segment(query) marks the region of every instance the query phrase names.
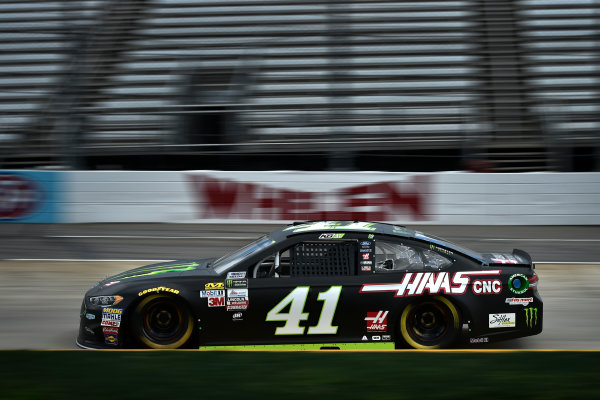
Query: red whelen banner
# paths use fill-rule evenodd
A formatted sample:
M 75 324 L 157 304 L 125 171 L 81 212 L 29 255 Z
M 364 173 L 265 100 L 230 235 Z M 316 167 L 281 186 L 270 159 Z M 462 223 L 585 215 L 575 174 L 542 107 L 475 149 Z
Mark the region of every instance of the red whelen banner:
M 386 221 L 396 220 L 425 221 L 429 220 L 428 209 L 430 188 L 428 175 L 407 175 L 404 179 L 375 181 L 368 183 L 359 181 L 360 174 L 356 175 L 357 182 L 337 182 L 330 176 L 328 181 L 298 180 L 262 183 L 216 177 L 201 173 L 189 173 L 187 177 L 194 200 L 194 208 L 198 219 L 286 220 L 353 220 Z

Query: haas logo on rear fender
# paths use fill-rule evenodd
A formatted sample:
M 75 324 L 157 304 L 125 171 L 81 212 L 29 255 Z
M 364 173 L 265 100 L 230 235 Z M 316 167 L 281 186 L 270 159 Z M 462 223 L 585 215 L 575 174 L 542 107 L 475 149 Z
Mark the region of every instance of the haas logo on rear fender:
M 433 273 L 429 272 L 423 273 L 406 273 L 403 277 L 402 281 L 398 283 L 387 283 L 365 284 L 360 288 L 360 293 L 383 292 L 396 292 L 395 297 L 403 297 L 427 294 L 437 294 L 441 293 L 450 294 L 461 295 L 465 293 L 471 281 L 471 276 L 486 275 L 499 275 L 502 270 L 490 270 L 488 271 L 479 271 L 457 272 L 451 277 L 447 272 Z M 483 279 L 473 281 L 472 289 L 475 294 L 499 294 L 502 289 L 501 282 L 497 279 Z

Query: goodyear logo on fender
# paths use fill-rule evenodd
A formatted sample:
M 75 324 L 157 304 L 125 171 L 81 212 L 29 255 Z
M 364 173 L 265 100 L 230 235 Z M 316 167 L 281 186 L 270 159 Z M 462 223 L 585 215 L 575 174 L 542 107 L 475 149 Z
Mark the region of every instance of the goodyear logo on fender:
M 211 283 L 206 283 L 205 286 L 205 290 L 222 289 L 224 289 L 224 283 L 222 282 L 215 282 Z
M 160 286 L 161 287 L 157 287 L 144 290 L 138 293 L 138 297 L 149 293 L 156 292 L 167 292 L 177 294 L 181 291 L 178 290 L 166 287 Z

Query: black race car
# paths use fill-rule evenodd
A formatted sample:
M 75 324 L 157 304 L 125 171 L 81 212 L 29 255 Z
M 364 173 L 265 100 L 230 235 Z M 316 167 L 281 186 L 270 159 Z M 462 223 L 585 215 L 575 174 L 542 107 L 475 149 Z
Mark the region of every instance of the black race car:
M 307 349 L 336 348 L 346 349 L 412 347 L 422 349 L 450 347 L 462 336 L 464 341 L 479 343 L 538 334 L 542 331 L 543 304 L 537 289 L 538 279 L 530 256 L 520 249 L 508 254 L 480 254 L 444 240 L 396 225 L 353 221 L 318 221 L 292 224 L 266 235 L 230 254 L 220 258 L 171 262 L 149 265 L 112 276 L 98 283 L 86 293 L 81 309 L 81 319 L 77 345 L 86 348 L 114 348 L 147 347 L 159 349 L 190 348 L 210 349 L 245 348 L 260 349 L 264 347 Z

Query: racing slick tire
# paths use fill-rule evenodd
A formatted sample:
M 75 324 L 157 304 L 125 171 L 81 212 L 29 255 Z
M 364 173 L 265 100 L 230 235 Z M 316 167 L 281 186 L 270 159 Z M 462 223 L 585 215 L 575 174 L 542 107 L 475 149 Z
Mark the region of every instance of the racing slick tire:
M 408 345 L 416 349 L 435 349 L 449 347 L 458 339 L 461 329 L 461 320 L 459 312 L 453 303 L 446 298 L 439 296 L 434 297 L 412 303 L 406 306 L 401 314 L 400 323 L 401 336 Z
M 150 348 L 157 349 L 174 349 L 181 348 L 189 342 L 193 332 L 194 322 L 192 315 L 186 305 L 177 298 L 165 295 L 155 294 L 145 298 L 136 306 L 132 321 L 134 334 L 140 343 Z

